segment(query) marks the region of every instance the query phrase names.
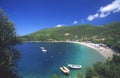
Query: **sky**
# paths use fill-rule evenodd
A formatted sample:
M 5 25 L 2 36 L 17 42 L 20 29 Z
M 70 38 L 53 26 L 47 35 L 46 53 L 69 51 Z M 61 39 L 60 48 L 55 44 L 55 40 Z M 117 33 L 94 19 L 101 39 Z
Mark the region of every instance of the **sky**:
M 120 22 L 120 0 L 0 0 L 0 7 L 9 18 L 14 24 L 16 29 L 17 34 L 22 36 L 37 31 L 41 29 L 48 28 L 60 27 L 65 26 L 69 26 L 85 24 L 90 24 L 98 26 L 112 22 Z

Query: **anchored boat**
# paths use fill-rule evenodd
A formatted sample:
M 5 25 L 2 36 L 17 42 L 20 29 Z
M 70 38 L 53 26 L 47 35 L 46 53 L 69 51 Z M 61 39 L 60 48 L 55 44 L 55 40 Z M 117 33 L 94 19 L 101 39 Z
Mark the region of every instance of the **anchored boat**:
M 73 69 L 78 69 L 82 68 L 82 65 L 78 65 L 72 64 L 68 64 L 69 67 Z
M 60 69 L 63 73 L 68 74 L 69 74 L 70 71 L 67 67 L 63 66 L 61 67 L 60 68 Z
M 45 49 L 43 50 L 41 51 L 43 52 L 47 52 L 47 50 Z
M 46 47 L 40 47 L 42 51 L 42 52 L 46 52 L 48 51 L 44 48 Z

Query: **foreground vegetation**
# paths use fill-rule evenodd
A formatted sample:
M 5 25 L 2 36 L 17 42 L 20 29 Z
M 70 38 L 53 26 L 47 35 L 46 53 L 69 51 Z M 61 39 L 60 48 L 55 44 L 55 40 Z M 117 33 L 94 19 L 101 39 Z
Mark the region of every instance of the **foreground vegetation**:
M 105 62 L 107 63 L 97 63 L 92 67 L 94 68 L 88 68 L 87 71 L 86 78 L 119 78 L 120 76 L 120 72 L 119 74 L 120 70 L 120 56 L 114 55 L 112 60 L 110 61 Z
M 19 37 L 16 36 L 16 33 L 12 23 L 11 23 L 7 17 L 2 11 L 0 8 L 0 78 L 19 78 L 19 77 L 16 73 L 16 61 L 18 60 L 19 56 L 20 56 L 18 51 L 11 46 L 13 46 L 19 43 L 21 42 L 19 41 L 21 41 Z

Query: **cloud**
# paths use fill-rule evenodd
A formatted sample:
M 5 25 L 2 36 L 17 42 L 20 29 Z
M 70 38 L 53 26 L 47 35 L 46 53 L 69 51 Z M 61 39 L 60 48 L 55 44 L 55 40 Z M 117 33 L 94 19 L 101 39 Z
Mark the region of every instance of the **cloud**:
M 107 16 L 112 13 L 120 12 L 120 0 L 114 0 L 112 3 L 107 5 L 103 7 L 104 6 L 100 7 L 100 8 L 97 12 L 97 13 L 93 15 L 89 15 L 87 19 L 87 20 L 91 21 L 95 19 L 96 18 L 103 18 Z
M 63 25 L 64 24 L 59 24 L 55 27 L 62 27 Z
M 102 13 L 100 14 L 100 18 L 102 18 L 107 16 L 111 13 L 109 12 L 107 13 Z
M 116 0 L 114 1 L 110 4 L 108 4 L 108 5 L 103 7 L 103 6 L 98 10 L 102 13 L 115 12 L 120 12 L 120 0 Z
M 77 24 L 79 22 L 77 21 L 73 21 L 73 24 Z
M 87 19 L 87 20 L 91 21 L 98 17 L 100 15 L 97 13 L 94 15 L 89 15 Z

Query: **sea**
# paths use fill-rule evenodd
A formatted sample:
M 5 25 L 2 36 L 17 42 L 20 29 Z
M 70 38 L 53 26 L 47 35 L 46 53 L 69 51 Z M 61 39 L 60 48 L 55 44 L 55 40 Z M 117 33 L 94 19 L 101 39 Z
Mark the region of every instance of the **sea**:
M 53 78 L 53 75 L 56 75 L 60 77 L 58 78 L 77 78 L 78 73 L 79 74 L 83 76 L 84 78 L 85 74 L 86 68 L 90 67 L 97 62 L 105 62 L 105 58 L 95 50 L 85 46 L 79 44 L 67 42 L 26 42 L 20 45 L 15 46 L 15 47 L 19 52 L 20 50 L 21 58 L 17 63 L 18 64 L 17 69 L 17 73 L 23 78 Z M 77 70 L 71 69 L 66 65 L 69 64 L 77 64 L 82 65 L 82 68 Z M 69 75 L 64 74 L 60 69 L 61 66 L 65 66 L 69 68 L 70 70 L 70 71 Z M 41 47 L 45 47 L 43 48 L 47 51 L 42 51 Z

